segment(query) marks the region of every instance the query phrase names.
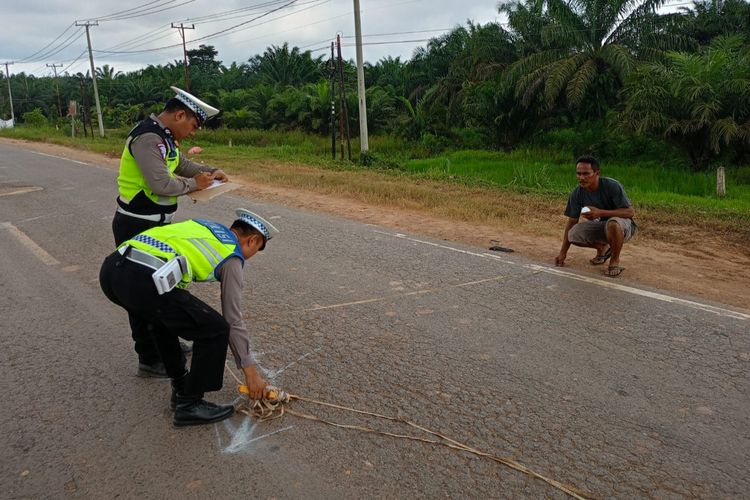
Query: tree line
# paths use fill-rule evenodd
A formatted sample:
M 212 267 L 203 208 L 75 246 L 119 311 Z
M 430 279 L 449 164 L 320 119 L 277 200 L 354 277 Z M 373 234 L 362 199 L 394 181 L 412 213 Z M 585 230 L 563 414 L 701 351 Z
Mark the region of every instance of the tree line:
M 407 61 L 389 57 L 365 66 L 369 132 L 396 135 L 436 150 L 447 148 L 512 149 L 524 144 L 557 145 L 604 154 L 621 154 L 625 143 L 635 155 L 646 144 L 669 145 L 696 169 L 706 169 L 718 161 L 739 164 L 750 163 L 750 3 L 742 0 L 704 0 L 673 13 L 663 13 L 664 0 L 516 0 L 497 6 L 509 23 L 467 24 L 431 40 Z M 189 52 L 190 90 L 223 111 L 213 125 L 235 129 L 298 130 L 316 134 L 330 134 L 332 60 L 326 55 L 315 55 L 284 43 L 240 63 L 222 64 L 214 47 L 205 44 Z M 161 107 L 170 94 L 169 85 L 183 86 L 183 62 L 177 61 L 122 74 L 106 64 L 95 71 L 106 127 L 128 127 Z M 15 111 L 21 122 L 41 124 L 65 119 L 69 99 L 94 106 L 89 74 L 63 74 L 58 79 L 20 74 L 11 77 Z M 345 85 L 351 130 L 357 130 L 356 69 L 351 61 L 344 62 Z M 7 94 L 0 99 L 0 115 L 10 117 Z M 63 102 L 58 106 L 56 83 Z

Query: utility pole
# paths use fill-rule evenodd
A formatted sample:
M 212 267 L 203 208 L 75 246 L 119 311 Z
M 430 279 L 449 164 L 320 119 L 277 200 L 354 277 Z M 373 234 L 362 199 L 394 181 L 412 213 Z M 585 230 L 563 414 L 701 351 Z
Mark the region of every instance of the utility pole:
M 47 67 L 52 67 L 54 72 L 56 86 L 58 106 L 59 114 L 61 118 L 63 117 L 60 96 L 59 83 L 57 73 L 56 71 L 56 67 L 61 67 L 64 65 L 62 64 L 56 64 L 52 63 L 54 64 L 46 64 Z
M 347 159 L 351 162 L 351 147 L 348 114 L 348 109 L 345 92 L 343 64 L 341 49 L 341 44 L 340 35 L 337 35 L 337 45 L 338 65 L 339 81 L 340 111 L 341 153 L 341 158 L 343 161 L 344 155 L 344 146 L 343 141 L 345 133 L 347 144 Z
M 361 31 L 360 6 L 360 0 L 354 0 L 354 12 L 355 28 L 356 50 L 357 76 L 358 84 L 359 112 L 360 136 L 360 152 L 367 152 L 369 149 L 365 87 L 363 63 L 362 38 Z
M 9 73 L 8 66 L 13 64 L 13 62 L 5 62 L 6 74 L 6 75 L 8 82 L 8 89 L 10 104 L 11 116 L 11 120 L 15 127 L 15 123 L 14 112 L 12 94 L 11 90 L 10 77 Z
M 91 45 L 89 26 L 98 26 L 98 22 L 91 22 L 87 21 L 82 23 L 76 22 L 76 26 L 85 26 L 86 30 L 91 71 L 96 106 L 100 137 L 104 137 L 104 131 L 102 115 L 98 91 L 96 80 L 96 76 Z
M 188 64 L 186 50 L 185 34 L 184 31 L 186 29 L 195 29 L 194 23 L 191 27 L 184 26 L 182 22 L 178 27 L 173 23 L 171 23 L 171 27 L 177 29 L 180 33 L 182 39 L 184 60 L 184 79 L 185 91 L 190 92 L 188 70 Z
M 331 71 L 330 75 L 331 85 L 331 133 L 332 159 L 336 160 L 336 122 L 335 97 L 336 63 L 334 53 L 334 42 L 331 42 L 331 52 L 330 67 Z

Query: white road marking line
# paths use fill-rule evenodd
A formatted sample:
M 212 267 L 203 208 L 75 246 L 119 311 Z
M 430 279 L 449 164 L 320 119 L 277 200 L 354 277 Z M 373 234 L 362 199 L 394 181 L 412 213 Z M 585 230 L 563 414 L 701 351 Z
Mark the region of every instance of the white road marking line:
M 84 162 L 63 157 L 49 154 L 43 153 L 36 151 L 27 150 L 27 151 L 40 155 L 53 158 L 60 159 L 87 166 L 91 164 Z
M 46 265 L 56 265 L 61 263 L 53 257 L 38 245 L 25 234 L 9 222 L 5 222 L 0 225 L 0 227 L 7 229 L 29 250 Z
M 31 192 L 40 191 L 44 189 L 40 187 L 31 186 L 33 187 L 18 188 L 17 190 L 5 193 L 0 193 L 0 197 L 26 193 Z
M 701 310 L 723 316 L 728 316 L 737 319 L 750 320 L 750 314 L 746 314 L 711 305 L 674 297 L 629 286 L 571 273 L 560 269 L 530 264 L 522 266 L 533 270 L 561 276 L 571 279 L 590 283 L 600 286 L 666 302 L 671 303 L 684 305 L 688 307 Z
M 629 286 L 580 275 L 556 268 L 531 264 L 522 264 L 490 254 L 472 252 L 432 242 L 412 238 L 400 233 L 391 233 L 379 231 L 374 232 L 418 243 L 432 246 L 456 252 L 483 258 L 489 258 L 535 271 L 542 272 L 580 281 L 599 286 L 649 298 L 669 303 L 677 304 L 726 317 L 743 320 L 750 320 L 750 314 L 702 303 L 670 296 L 665 294 L 644 290 Z
M 371 303 L 391 300 L 404 297 L 434 293 L 454 288 L 459 288 L 493 281 L 497 281 L 508 278 L 507 274 L 479 280 L 440 287 L 433 288 L 414 291 L 401 294 L 396 294 L 379 297 L 323 306 L 316 306 L 312 308 L 302 310 L 301 312 L 312 312 L 317 311 Z

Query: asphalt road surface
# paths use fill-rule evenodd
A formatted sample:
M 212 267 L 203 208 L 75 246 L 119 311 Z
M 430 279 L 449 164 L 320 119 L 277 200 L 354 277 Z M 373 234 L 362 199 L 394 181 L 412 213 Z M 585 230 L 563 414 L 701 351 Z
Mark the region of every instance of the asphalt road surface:
M 750 312 L 564 270 L 502 254 L 234 196 L 230 193 L 200 205 L 182 197 L 178 220 L 199 216 L 231 224 L 234 207 L 243 206 L 266 216 L 283 232 L 246 266 L 245 310 L 250 333 L 268 377 L 294 394 L 407 419 L 490 454 L 520 462 L 537 473 L 601 497 L 660 497 L 747 498 L 750 487 Z M 177 429 L 170 422 L 168 381 L 136 378 L 136 363 L 125 313 L 102 296 L 97 280 L 100 263 L 113 248 L 110 225 L 115 205 L 115 170 L 0 145 L 0 432 L 0 495 L 5 498 L 430 498 L 563 498 L 567 495 L 548 484 L 483 457 L 435 445 L 334 427 L 290 415 L 260 423 L 242 414 L 215 425 Z M 393 433 L 422 435 L 406 425 L 297 401 L 290 408 L 336 422 L 366 426 Z M 206 399 L 227 403 L 237 396 L 236 383 L 226 372 L 224 388 Z M 192 292 L 218 307 L 218 284 L 192 285 Z

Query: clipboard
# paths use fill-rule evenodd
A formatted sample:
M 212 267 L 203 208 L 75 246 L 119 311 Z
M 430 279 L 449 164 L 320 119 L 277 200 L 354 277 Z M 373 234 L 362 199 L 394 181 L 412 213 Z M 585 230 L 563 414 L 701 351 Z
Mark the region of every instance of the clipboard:
M 241 187 L 240 185 L 235 183 L 214 181 L 210 186 L 202 190 L 192 192 L 187 194 L 193 201 L 193 203 L 208 201 L 218 196 L 227 192 L 232 191 Z

